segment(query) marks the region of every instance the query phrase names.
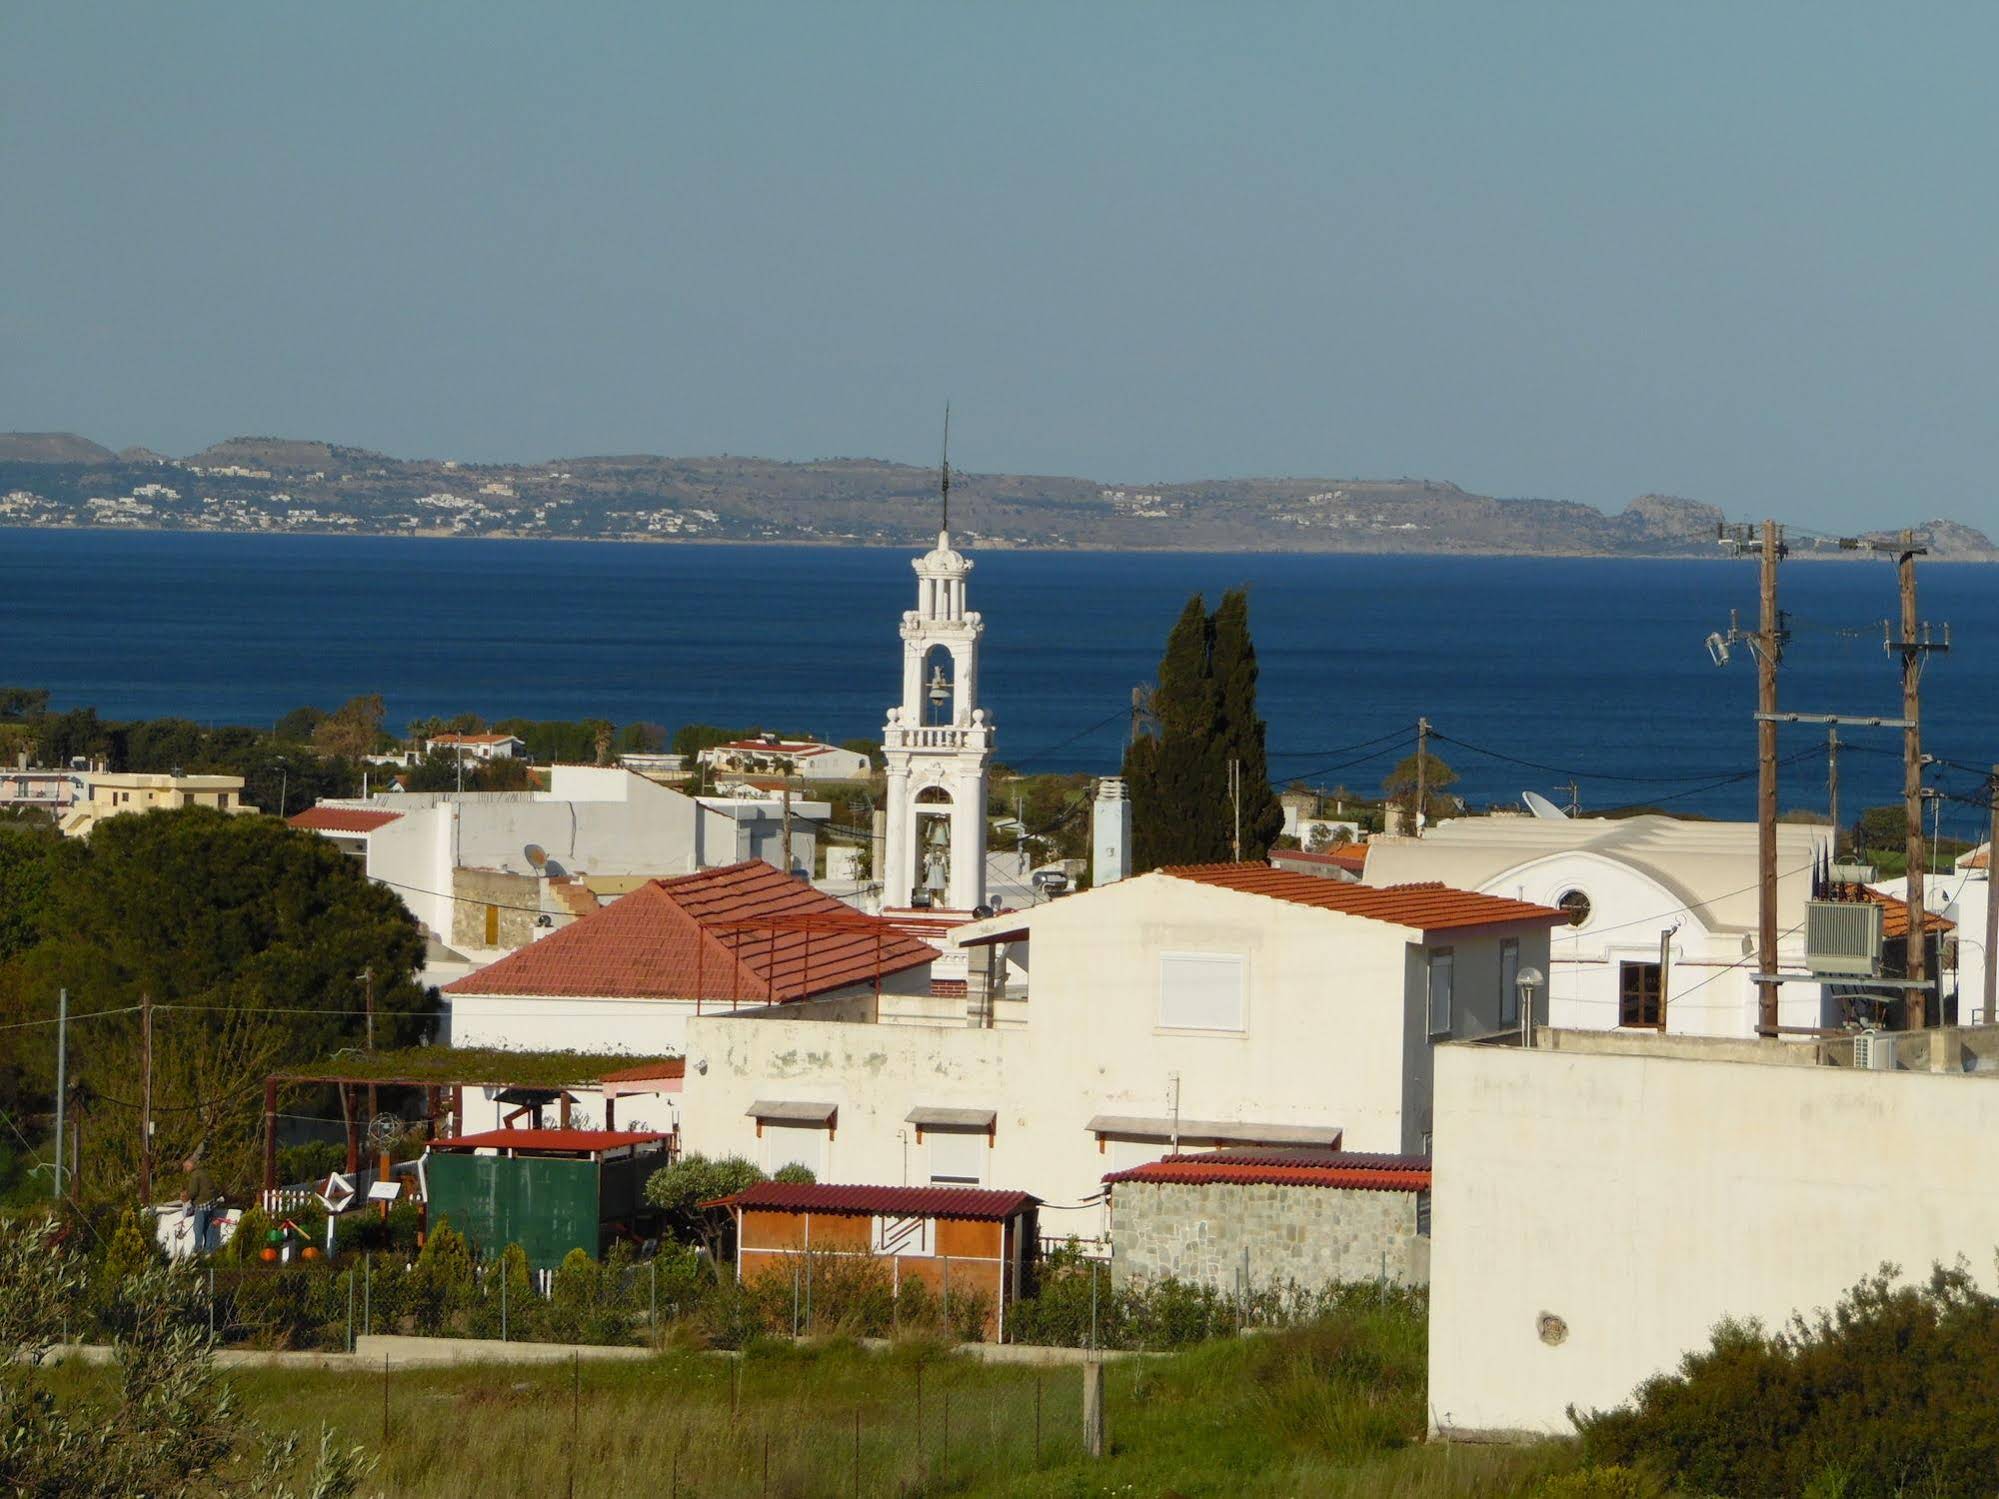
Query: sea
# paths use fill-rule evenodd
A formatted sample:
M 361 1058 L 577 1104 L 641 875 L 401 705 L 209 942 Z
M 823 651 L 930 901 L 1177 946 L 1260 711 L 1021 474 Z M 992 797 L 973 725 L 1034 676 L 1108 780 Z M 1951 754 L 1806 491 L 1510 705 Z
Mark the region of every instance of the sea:
M 0 681 L 51 688 L 57 707 L 93 706 L 106 717 L 183 716 L 203 722 L 269 724 L 291 708 L 380 692 L 393 729 L 429 713 L 762 726 L 829 738 L 876 737 L 900 683 L 899 614 L 914 604 L 913 550 L 0 529 Z M 1591 811 L 1641 804 L 1728 818 L 1754 815 L 1755 661 L 1744 644 L 1717 666 L 1706 637 L 1756 625 L 1757 579 L 1753 561 L 1014 551 L 977 551 L 968 595 L 985 620 L 980 696 L 998 724 L 998 759 L 1020 770 L 1114 773 L 1129 729 L 1133 686 L 1152 680 L 1166 633 L 1190 594 L 1247 588 L 1273 780 L 1369 794 L 1414 743 L 1421 716 L 1469 805 L 1516 805 L 1528 790 Z M 1999 565 L 1930 563 L 1920 569 L 1921 615 L 1952 648 L 1929 656 L 1922 681 L 1925 737 L 1942 833 L 1981 837 L 1985 813 L 1970 804 L 1999 745 Z M 1898 666 L 1883 650 L 1883 622 L 1898 610 L 1894 569 L 1887 561 L 1791 562 L 1780 580 L 1792 632 L 1780 682 L 1785 710 L 1899 716 Z M 1839 770 L 1842 815 L 1900 799 L 1899 733 L 1842 728 Z M 1828 795 L 1824 728 L 1784 727 L 1781 807 L 1823 811 Z

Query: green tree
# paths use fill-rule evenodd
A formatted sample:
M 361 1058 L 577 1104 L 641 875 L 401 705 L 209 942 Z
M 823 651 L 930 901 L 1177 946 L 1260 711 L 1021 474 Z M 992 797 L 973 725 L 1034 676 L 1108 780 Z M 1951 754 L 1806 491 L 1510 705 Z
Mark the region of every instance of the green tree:
M 89 758 L 110 753 L 112 741 L 110 727 L 100 720 L 94 708 L 79 708 L 59 714 L 46 715 L 36 722 L 37 738 L 35 756 L 40 765 L 55 768 L 66 766 L 73 758 Z
M 312 744 L 322 755 L 352 759 L 375 752 L 384 736 L 385 705 L 379 693 L 354 697 L 320 723 L 313 731 Z
M 33 688 L 0 685 L 0 719 L 23 721 L 41 717 L 47 712 L 51 696 L 48 688 Z
M 213 1338 L 206 1332 L 206 1287 L 194 1269 L 152 1264 L 118 1276 L 112 1287 L 116 1388 L 110 1403 L 57 1396 L 61 1387 L 41 1378 L 41 1367 L 85 1288 L 85 1266 L 43 1219 L 0 1220 L 0 1492 L 79 1499 L 115 1499 L 138 1494 L 174 1499 L 220 1493 L 296 1499 L 284 1476 L 297 1462 L 296 1440 L 270 1438 L 245 1416 L 213 1362 Z M 313 1499 L 346 1499 L 371 1471 L 359 1448 L 337 1448 L 323 1432 L 318 1463 L 306 1480 Z
M 323 710 L 309 705 L 294 709 L 279 719 L 274 726 L 273 737 L 282 742 L 292 744 L 307 744 L 328 716 Z
M 769 1178 L 756 1164 L 742 1157 L 711 1158 L 695 1152 L 652 1174 L 645 1187 L 647 1200 L 665 1213 L 668 1231 L 682 1243 L 699 1243 L 713 1261 L 719 1261 L 725 1250 L 731 1221 L 727 1213 L 701 1207 L 703 1203 L 726 1197 Z
M 380 1045 L 410 1044 L 428 1034 L 434 999 L 414 980 L 425 951 L 418 925 L 394 893 L 370 882 L 356 864 L 325 840 L 266 818 L 232 817 L 205 807 L 107 818 L 85 843 L 65 843 L 56 856 L 35 946 L 19 957 L 19 994 L 40 1019 L 60 986 L 93 1009 L 118 1010 L 154 1001 L 154 1098 L 158 1127 L 155 1160 L 171 1164 L 208 1141 L 208 1167 L 223 1189 L 248 1186 L 256 1170 L 258 1119 L 243 1106 L 245 1081 L 280 1064 L 310 1061 L 358 1038 L 364 1028 L 361 972 L 371 973 Z M 128 1186 L 137 1147 L 128 1107 L 140 1068 L 138 1016 L 114 1013 L 95 1021 L 88 1060 L 72 1052 L 72 1076 L 95 1092 L 107 1114 L 85 1122 L 85 1179 L 106 1196 Z M 17 1048 L 43 1091 L 53 1083 L 53 1039 L 37 1029 Z
M 1133 806 L 1134 867 L 1142 871 L 1166 865 L 1223 861 L 1235 856 L 1237 798 L 1231 793 L 1231 764 L 1239 767 L 1242 858 L 1263 860 L 1282 823 L 1282 809 L 1269 785 L 1263 723 L 1254 706 L 1258 669 L 1249 633 L 1246 594 L 1232 589 L 1212 615 L 1199 594 L 1190 599 L 1169 634 L 1152 699 L 1155 732 L 1138 737 L 1126 751 L 1124 775 Z
M 1422 763 L 1425 826 L 1456 813 L 1455 802 L 1441 793 L 1458 781 L 1458 774 L 1435 753 L 1425 752 Z M 1415 809 L 1419 767 L 1417 754 L 1412 754 L 1401 759 L 1383 782 L 1383 791 L 1391 803 L 1401 808 L 1406 828 Z

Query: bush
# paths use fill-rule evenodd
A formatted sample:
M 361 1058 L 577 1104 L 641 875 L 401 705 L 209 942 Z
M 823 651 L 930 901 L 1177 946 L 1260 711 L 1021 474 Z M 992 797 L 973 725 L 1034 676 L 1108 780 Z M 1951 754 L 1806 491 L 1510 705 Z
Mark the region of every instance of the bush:
M 1980 1291 L 1964 1268 L 1936 1268 L 1925 1285 L 1897 1286 L 1895 1267 L 1888 1266 L 1855 1287 L 1830 1313 L 1795 1317 L 1781 1333 L 1767 1333 L 1756 1324 L 1726 1323 L 1716 1329 L 1709 1348 L 1685 1356 L 1677 1373 L 1648 1380 L 1628 1405 L 1606 1412 L 1570 1413 L 1582 1433 L 1584 1456 L 1592 1464 L 1641 1467 L 1692 1492 L 1837 1495 L 1857 1499 L 1900 1494 L 1990 1492 L 1999 1463 L 1999 1435 L 1991 1371 L 1999 1367 L 1999 1298 Z

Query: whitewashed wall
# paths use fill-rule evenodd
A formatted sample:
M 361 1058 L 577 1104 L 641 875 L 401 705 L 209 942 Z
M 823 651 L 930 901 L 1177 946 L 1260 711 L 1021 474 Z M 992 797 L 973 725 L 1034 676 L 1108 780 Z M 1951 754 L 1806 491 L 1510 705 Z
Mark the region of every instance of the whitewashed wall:
M 1429 1395 L 1435 1426 L 1456 1431 L 1568 1431 L 1565 1407 L 1604 1408 L 1624 1401 L 1649 1375 L 1670 1370 L 1726 1316 L 1780 1323 L 1794 1311 L 1825 1307 L 1886 1260 L 1917 1276 L 1962 1255 L 1989 1286 L 1999 1237 L 1999 1197 L 1985 1187 L 1999 1176 L 1999 1078 L 1962 1073 L 1868 1072 L 1810 1066 L 1451 1045 L 1437 1054 Z M 1543 1315 L 1561 1318 L 1567 1337 L 1551 1346 L 1539 1334 Z

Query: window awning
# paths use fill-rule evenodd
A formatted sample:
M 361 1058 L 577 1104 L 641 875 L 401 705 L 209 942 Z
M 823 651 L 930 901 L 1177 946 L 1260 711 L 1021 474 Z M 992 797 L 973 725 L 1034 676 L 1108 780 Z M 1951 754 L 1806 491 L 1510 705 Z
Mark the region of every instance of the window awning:
M 1029 938 L 1029 929 L 1025 924 L 1001 930 L 955 939 L 955 945 L 962 948 L 1006 944 L 1023 941 Z
M 1236 1144 L 1314 1146 L 1337 1149 L 1343 1138 L 1343 1128 L 1335 1125 L 1306 1125 L 1206 1120 L 1182 1118 L 1176 1123 L 1171 1117 L 1099 1115 L 1092 1118 L 1087 1127 L 1097 1135 L 1169 1140 L 1177 1136 L 1181 1142 L 1212 1142 Z
M 826 1102 L 775 1100 L 759 1100 L 752 1103 L 746 1111 L 746 1116 L 756 1119 L 760 1123 L 778 1123 L 820 1125 L 830 1124 L 837 1112 L 837 1104 Z
M 996 1111 L 967 1108 L 917 1106 L 911 1109 L 905 1117 L 907 1122 L 921 1128 L 990 1131 L 996 1124 Z

